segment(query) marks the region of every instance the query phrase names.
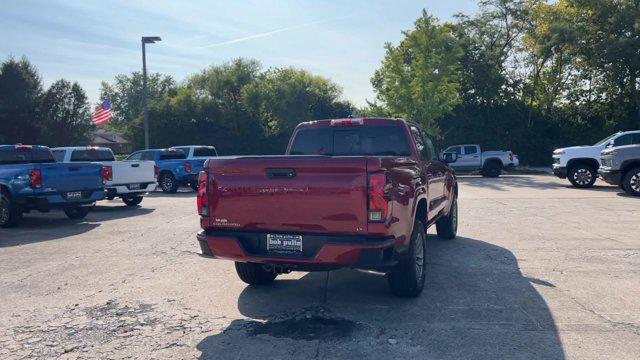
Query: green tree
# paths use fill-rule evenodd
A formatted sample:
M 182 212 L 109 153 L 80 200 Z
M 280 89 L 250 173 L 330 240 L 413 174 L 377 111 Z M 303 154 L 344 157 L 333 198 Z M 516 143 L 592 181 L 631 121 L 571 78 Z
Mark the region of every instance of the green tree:
M 128 75 L 124 74 L 117 75 L 112 83 L 102 81 L 100 95 L 100 100 L 110 100 L 112 107 L 112 121 L 106 125 L 105 128 L 123 133 L 129 139 L 133 142 L 135 147 L 141 147 L 144 143 L 142 121 L 143 108 L 142 107 L 142 74 L 139 72 L 134 72 Z M 166 101 L 168 96 L 175 94 L 176 88 L 176 82 L 172 77 L 165 75 L 156 73 L 148 75 L 148 82 L 147 82 L 150 108 Z M 150 124 L 153 125 L 154 120 L 150 115 Z
M 396 46 L 389 43 L 385 44 L 386 53 L 381 66 L 375 73 L 371 81 L 379 101 L 395 114 L 422 124 L 434 134 L 438 134 L 437 119 L 452 111 L 461 100 L 459 94 L 460 81 L 459 62 L 462 52 L 450 26 L 441 24 L 424 10 L 422 16 L 415 21 L 415 29 L 403 32 L 405 38 Z
M 247 108 L 258 112 L 253 115 L 259 118 L 267 134 L 273 135 L 290 134 L 294 127 L 301 122 L 315 119 L 345 117 L 351 114 L 354 109 L 352 105 L 346 101 L 341 100 L 342 90 L 338 85 L 325 78 L 313 75 L 308 72 L 291 68 L 271 69 L 263 74 L 253 86 L 247 89 L 247 97 L 246 102 Z
M 34 144 L 39 142 L 39 129 L 38 125 L 39 111 L 39 102 L 42 95 L 42 81 L 35 68 L 24 56 L 20 61 L 10 58 L 2 63 L 0 67 L 0 143 L 23 143 Z
M 89 139 L 88 136 L 93 126 L 90 121 L 90 109 L 85 92 L 78 83 L 71 83 L 63 79 L 55 82 L 51 85 L 43 95 L 40 107 L 40 112 L 41 120 L 40 125 L 41 135 L 38 142 L 44 144 L 51 146 L 76 145 L 86 145 Z

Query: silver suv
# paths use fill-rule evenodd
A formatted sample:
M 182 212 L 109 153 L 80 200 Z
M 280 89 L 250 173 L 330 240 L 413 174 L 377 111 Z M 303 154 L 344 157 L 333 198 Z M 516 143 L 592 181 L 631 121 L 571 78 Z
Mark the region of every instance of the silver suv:
M 606 182 L 613 185 L 618 185 L 622 188 L 629 194 L 635 196 L 640 196 L 640 144 L 630 145 L 618 146 L 613 145 L 604 149 L 601 153 L 601 166 L 598 171 L 600 177 Z M 640 134 L 636 135 L 640 138 Z

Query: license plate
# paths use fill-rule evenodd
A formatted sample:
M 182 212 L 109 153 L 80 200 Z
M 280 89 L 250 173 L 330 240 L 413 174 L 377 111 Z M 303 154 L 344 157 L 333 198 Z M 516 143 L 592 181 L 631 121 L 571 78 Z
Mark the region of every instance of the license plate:
M 302 235 L 272 234 L 267 234 L 267 251 L 290 252 L 302 252 Z
M 82 199 L 82 193 L 79 191 L 75 192 L 67 192 L 67 200 L 77 200 Z
M 129 187 L 130 190 L 137 190 L 141 188 L 141 185 L 139 184 L 130 184 Z

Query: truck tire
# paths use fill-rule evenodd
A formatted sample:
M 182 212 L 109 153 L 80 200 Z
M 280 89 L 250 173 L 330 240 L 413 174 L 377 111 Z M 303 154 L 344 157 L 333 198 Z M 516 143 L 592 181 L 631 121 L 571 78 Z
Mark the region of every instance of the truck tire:
M 246 283 L 250 285 L 264 285 L 272 283 L 275 279 L 277 275 L 275 272 L 266 270 L 263 265 L 255 263 L 251 263 L 235 262 L 236 271 L 241 280 Z
M 622 182 L 623 188 L 627 194 L 634 196 L 640 196 L 640 167 L 636 167 L 631 169 L 627 171 L 623 178 Z
M 161 188 L 164 193 L 176 193 L 179 187 L 179 185 L 172 173 L 163 173 L 160 177 L 158 181 Z
M 457 197 L 454 196 L 450 211 L 448 215 L 440 218 L 436 223 L 436 228 L 438 237 L 443 240 L 448 240 L 453 239 L 457 236 L 458 214 L 457 201 Z
M 484 177 L 494 178 L 500 176 L 502 171 L 502 164 L 497 161 L 489 160 L 483 167 L 481 173 Z
M 423 292 L 425 280 L 426 238 L 425 228 L 422 222 L 416 218 L 411 236 L 411 240 L 408 253 L 402 257 L 393 270 L 388 275 L 388 280 L 391 292 L 395 295 L 401 297 L 417 297 Z
M 589 165 L 585 164 L 579 164 L 571 167 L 568 172 L 568 178 L 571 183 L 574 187 L 581 188 L 588 188 L 592 187 L 596 180 L 596 170 Z
M 13 203 L 9 195 L 5 194 L 4 192 L 0 192 L 0 227 L 6 228 L 19 225 L 23 217 L 23 213 L 21 208 L 17 205 Z
M 189 183 L 189 185 L 196 193 L 198 190 L 198 184 L 197 182 L 195 183 Z
M 131 207 L 139 205 L 142 201 L 143 200 L 143 196 L 136 195 L 138 196 L 127 196 L 122 198 L 122 200 L 126 205 Z
M 90 207 L 70 207 L 64 209 L 64 213 L 66 214 L 68 218 L 73 219 L 82 219 L 86 217 L 90 210 Z

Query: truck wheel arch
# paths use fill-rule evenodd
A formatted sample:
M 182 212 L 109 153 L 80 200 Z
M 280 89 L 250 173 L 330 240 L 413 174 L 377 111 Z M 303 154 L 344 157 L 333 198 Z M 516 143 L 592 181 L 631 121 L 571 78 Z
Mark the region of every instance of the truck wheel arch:
M 590 166 L 595 170 L 597 170 L 600 166 L 597 160 L 593 158 L 575 158 L 577 159 L 572 159 L 567 162 L 567 166 L 566 167 L 567 169 L 571 169 L 571 167 L 578 165 L 586 165 Z
M 640 167 L 640 159 L 630 159 L 632 160 L 627 160 L 623 162 L 620 168 L 622 176 L 623 176 L 630 170 L 636 167 Z
M 485 159 L 482 165 L 483 169 L 487 164 L 493 163 L 497 164 L 502 168 L 504 165 L 501 159 L 496 157 L 493 157 Z

